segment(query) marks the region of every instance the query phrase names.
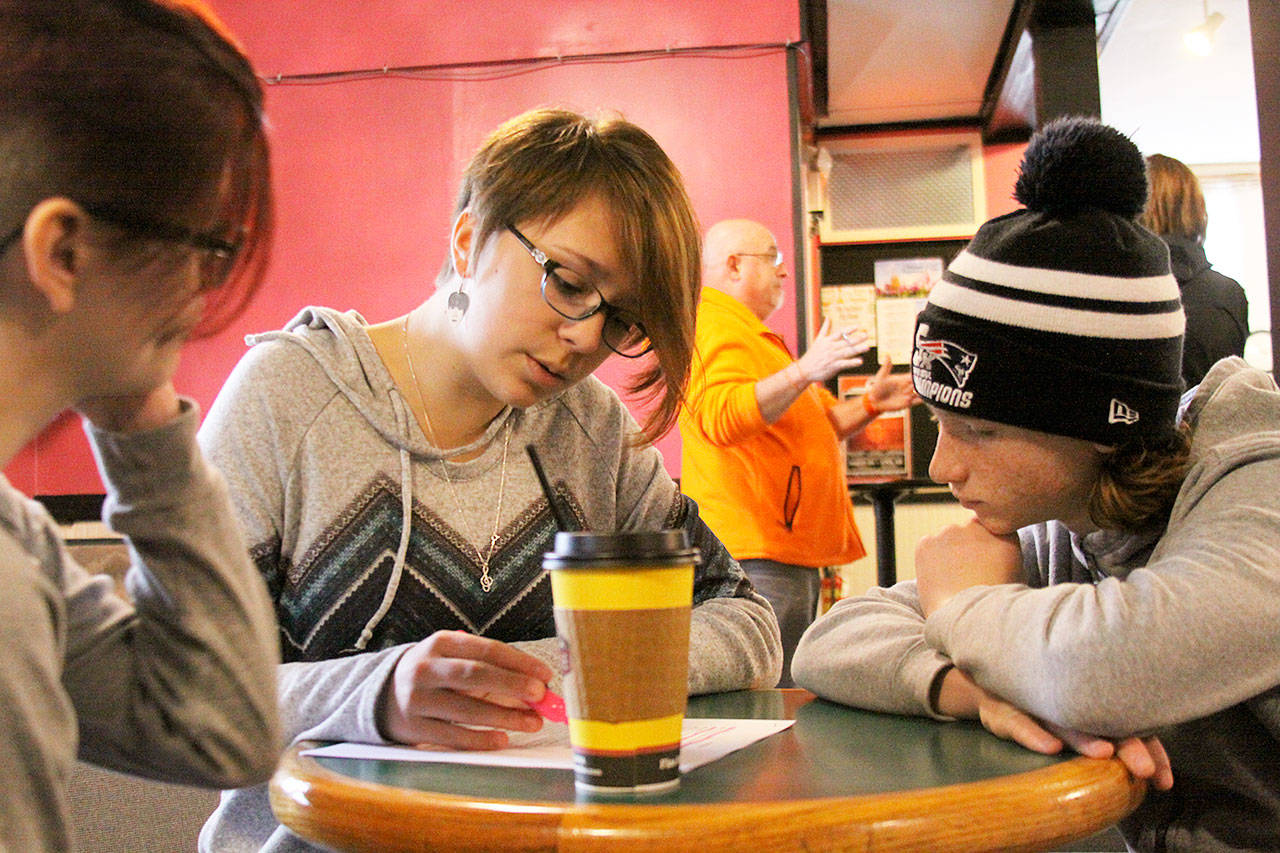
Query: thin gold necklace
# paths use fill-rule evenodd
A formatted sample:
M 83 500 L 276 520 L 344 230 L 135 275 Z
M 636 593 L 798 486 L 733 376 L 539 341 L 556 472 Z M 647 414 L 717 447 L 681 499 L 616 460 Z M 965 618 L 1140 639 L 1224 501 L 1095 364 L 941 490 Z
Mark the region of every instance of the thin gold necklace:
M 490 563 L 496 551 L 503 503 L 509 446 L 513 429 L 510 416 L 507 421 L 500 474 L 500 481 L 498 501 L 487 553 L 481 554 L 478 547 L 472 546 L 481 565 L 480 587 L 486 594 L 492 589 L 493 581 L 489 574 Z M 426 408 L 409 346 L 408 322 L 410 317 L 406 314 L 402 327 L 402 345 L 413 384 L 413 388 L 431 443 L 438 448 L 443 450 L 437 438 Z M 455 485 L 448 471 L 446 458 L 442 455 L 440 461 L 441 470 L 461 521 L 467 517 L 456 491 Z

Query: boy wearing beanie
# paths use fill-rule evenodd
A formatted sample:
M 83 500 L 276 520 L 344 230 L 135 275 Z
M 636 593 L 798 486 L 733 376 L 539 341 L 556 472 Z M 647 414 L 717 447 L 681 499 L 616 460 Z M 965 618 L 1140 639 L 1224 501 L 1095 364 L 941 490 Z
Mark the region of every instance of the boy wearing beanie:
M 987 222 L 950 267 L 917 321 L 913 359 L 914 386 L 938 420 L 939 435 L 929 475 L 949 488 L 974 519 L 922 540 L 916 550 L 916 579 L 840 602 L 804 635 L 793 662 L 796 683 L 834 701 L 886 712 L 978 719 L 995 734 L 1044 753 L 1068 747 L 1097 758 L 1114 754 L 1152 787 L 1142 805 L 1120 827 L 1135 850 L 1200 851 L 1280 850 L 1280 393 L 1270 376 L 1231 358 L 1218 363 L 1199 386 L 1183 395 L 1180 375 L 1183 313 L 1163 242 L 1135 222 L 1147 197 L 1143 156 L 1126 137 L 1092 119 L 1068 118 L 1047 125 L 1028 146 L 1014 195 L 1026 208 Z

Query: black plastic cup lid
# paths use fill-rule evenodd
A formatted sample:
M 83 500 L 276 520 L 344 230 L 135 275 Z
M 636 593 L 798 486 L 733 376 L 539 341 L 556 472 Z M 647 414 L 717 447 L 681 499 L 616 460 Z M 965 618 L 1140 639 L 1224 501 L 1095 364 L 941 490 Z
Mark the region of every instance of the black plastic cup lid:
M 588 563 L 594 566 L 635 562 L 697 562 L 699 550 L 690 546 L 687 531 L 682 528 L 652 531 L 598 532 L 584 531 L 557 532 L 554 544 L 555 550 L 544 555 L 543 564 L 545 568 L 573 568 Z

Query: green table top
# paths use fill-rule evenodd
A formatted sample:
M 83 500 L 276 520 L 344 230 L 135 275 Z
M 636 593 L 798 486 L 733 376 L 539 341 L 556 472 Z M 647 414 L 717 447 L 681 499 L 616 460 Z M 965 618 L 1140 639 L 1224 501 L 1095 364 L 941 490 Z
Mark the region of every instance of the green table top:
M 976 723 L 965 721 L 949 723 L 863 711 L 816 699 L 794 710 L 795 726 L 684 775 L 677 791 L 644 797 L 641 802 L 672 804 L 767 801 L 853 796 L 936 787 L 995 778 L 1040 769 L 1073 756 L 1043 756 L 992 736 Z M 571 803 L 585 798 L 575 791 L 572 771 L 318 757 L 314 759 L 325 768 L 362 781 L 473 798 Z M 776 690 L 755 690 L 691 697 L 687 717 L 789 719 L 785 692 Z M 592 797 L 591 801 L 637 801 L 633 798 Z

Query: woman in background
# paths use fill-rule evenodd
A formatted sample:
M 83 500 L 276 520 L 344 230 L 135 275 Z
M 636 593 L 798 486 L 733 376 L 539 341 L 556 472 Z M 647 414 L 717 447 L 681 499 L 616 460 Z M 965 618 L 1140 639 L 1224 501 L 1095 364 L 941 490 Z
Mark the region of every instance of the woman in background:
M 194 438 L 200 415 L 193 402 L 177 396 L 171 380 L 183 341 L 200 325 L 208 332 L 243 303 L 258 281 L 272 222 L 267 145 L 262 124 L 260 87 L 248 63 L 201 6 L 144 0 L 0 0 L 0 400 L 0 464 L 7 464 L 58 414 L 71 407 L 82 414 L 107 491 L 103 520 L 126 539 L 133 563 L 125 580 L 133 603 L 118 597 L 111 577 L 89 575 L 70 557 L 52 517 L 0 477 L 0 619 L 0 772 L 7 790 L 0 800 L 0 849 L 16 852 L 70 850 L 66 785 L 77 757 L 102 766 L 171 782 L 222 787 L 266 780 L 278 755 L 274 628 L 267 592 L 248 557 L 221 479 L 202 457 Z
M 1161 154 L 1146 157 L 1149 191 L 1147 206 L 1139 221 L 1162 238 L 1169 248 L 1172 272 L 1179 286 L 1186 319 L 1182 367 L 1183 376 L 1188 388 L 1198 385 L 1214 363 L 1228 356 L 1242 356 L 1249 331 L 1247 299 L 1243 288 L 1234 280 L 1212 269 L 1203 248 L 1208 222 L 1204 197 L 1197 177 L 1183 162 Z
M 535 446 L 567 517 L 593 531 L 684 527 L 702 557 L 695 576 L 688 689 L 692 694 L 774 685 L 780 673 L 780 644 L 774 615 L 668 475 L 651 440 L 671 427 L 688 381 L 699 280 L 699 232 L 676 167 L 652 138 L 633 123 L 538 109 L 507 121 L 485 140 L 464 173 L 446 258 L 434 294 L 405 315 L 371 327 L 355 313 L 308 307 L 282 331 L 259 336 L 225 385 L 202 428 L 201 443 L 226 474 L 256 561 L 276 601 L 282 650 L 281 703 L 287 737 L 492 749 L 543 725 L 530 706 L 559 685 L 561 655 L 542 555 L 551 548 L 557 524 L 524 449 Z M 264 786 L 228 793 L 200 836 L 202 851 L 294 850 L 300 842 L 276 824 Z M 590 374 L 613 353 L 635 359 L 633 390 L 646 394 L 652 406 L 641 430 L 615 393 Z

